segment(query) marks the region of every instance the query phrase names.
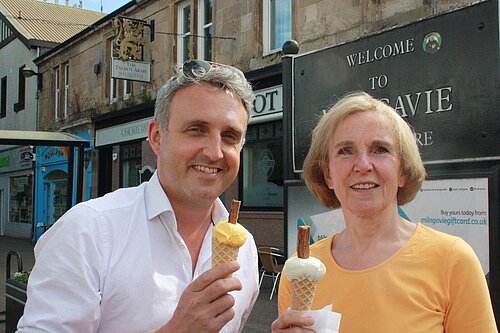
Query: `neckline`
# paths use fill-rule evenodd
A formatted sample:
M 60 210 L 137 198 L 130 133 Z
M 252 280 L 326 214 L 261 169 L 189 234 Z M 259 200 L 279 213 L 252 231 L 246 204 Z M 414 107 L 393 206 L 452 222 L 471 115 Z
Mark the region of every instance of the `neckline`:
M 387 265 L 396 258 L 400 256 L 403 251 L 404 251 L 414 243 L 420 232 L 422 225 L 421 223 L 417 223 L 414 231 L 410 238 L 394 253 L 383 261 L 371 267 L 363 269 L 348 269 L 343 267 L 338 264 L 333 255 L 333 245 L 336 237 L 339 233 L 332 235 L 329 248 L 329 257 L 335 269 L 348 273 L 354 274 L 358 274 L 365 273 L 379 269 L 382 267 Z

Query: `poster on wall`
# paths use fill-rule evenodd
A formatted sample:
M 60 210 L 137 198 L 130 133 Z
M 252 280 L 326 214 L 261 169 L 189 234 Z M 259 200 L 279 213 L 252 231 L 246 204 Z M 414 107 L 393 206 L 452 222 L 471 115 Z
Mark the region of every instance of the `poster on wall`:
M 466 179 L 449 179 L 429 180 L 425 181 L 421 189 L 413 201 L 399 208 L 400 215 L 415 223 L 421 223 L 437 230 L 463 238 L 474 250 L 480 261 L 485 274 L 489 273 L 489 227 L 488 204 L 488 178 L 468 178 Z M 298 202 L 294 205 L 292 201 L 289 206 L 289 221 L 295 221 L 295 223 L 289 223 L 288 242 L 288 250 L 296 249 L 297 225 L 311 225 L 311 239 L 312 243 L 329 236 L 344 229 L 345 225 L 341 209 L 331 210 L 326 210 L 308 193 L 305 186 L 288 188 L 294 193 L 289 197 Z M 308 206 L 303 203 L 310 203 Z
M 488 204 L 488 178 L 470 178 L 468 179 L 452 179 L 430 180 L 425 181 L 420 191 L 412 202 L 402 207 L 400 213 L 406 215 L 408 219 L 414 222 L 419 222 L 437 230 L 460 237 L 470 244 L 478 256 L 485 274 L 489 273 L 489 227 Z

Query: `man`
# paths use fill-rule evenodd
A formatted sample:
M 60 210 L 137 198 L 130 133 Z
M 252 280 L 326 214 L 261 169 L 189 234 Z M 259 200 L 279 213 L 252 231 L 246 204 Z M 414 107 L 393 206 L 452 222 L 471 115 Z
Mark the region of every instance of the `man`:
M 258 292 L 258 273 L 256 247 L 251 234 L 240 249 L 238 260 L 211 268 L 211 236 L 214 223 L 227 219 L 227 212 L 218 197 L 233 181 L 239 169 L 239 158 L 253 101 L 253 94 L 250 86 L 240 71 L 232 67 L 199 61 L 190 61 L 158 91 L 155 108 L 155 116 L 148 128 L 149 143 L 157 157 L 157 170 L 150 181 L 134 188 L 120 189 L 101 198 L 82 203 L 70 210 L 40 239 L 35 248 L 36 262 L 28 283 L 28 299 L 23 316 L 18 325 L 18 332 L 157 332 L 237 332 L 241 330 L 256 300 Z

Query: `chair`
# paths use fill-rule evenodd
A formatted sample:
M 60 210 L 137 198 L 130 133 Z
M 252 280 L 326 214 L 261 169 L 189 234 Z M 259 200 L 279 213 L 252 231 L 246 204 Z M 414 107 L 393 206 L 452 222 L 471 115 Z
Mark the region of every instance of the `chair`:
M 260 288 L 264 277 L 271 277 L 273 280 L 273 287 L 271 292 L 270 299 L 271 300 L 276 289 L 276 286 L 283 268 L 283 263 L 285 259 L 283 255 L 279 253 L 279 249 L 268 246 L 258 246 L 258 252 L 261 263 L 262 263 L 261 272 L 259 287 Z

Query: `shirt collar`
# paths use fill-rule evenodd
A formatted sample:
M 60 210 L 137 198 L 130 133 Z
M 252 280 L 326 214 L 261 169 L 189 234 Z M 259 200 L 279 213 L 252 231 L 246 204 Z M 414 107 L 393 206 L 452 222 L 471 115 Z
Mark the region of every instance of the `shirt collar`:
M 170 211 L 173 216 L 173 208 L 166 194 L 161 185 L 156 170 L 147 184 L 145 191 L 145 201 L 147 216 L 149 220 L 151 220 L 162 213 Z M 228 212 L 219 198 L 218 197 L 214 203 L 212 214 L 212 220 L 215 224 L 223 220 L 227 220 L 228 216 Z
M 156 170 L 146 185 L 145 194 L 145 203 L 148 220 L 151 220 L 157 216 L 163 213 L 168 211 L 173 212 L 173 209 L 169 200 L 166 194 L 161 185 Z

